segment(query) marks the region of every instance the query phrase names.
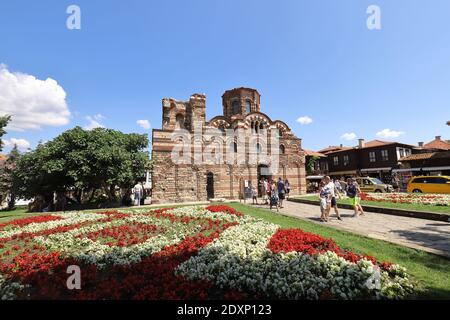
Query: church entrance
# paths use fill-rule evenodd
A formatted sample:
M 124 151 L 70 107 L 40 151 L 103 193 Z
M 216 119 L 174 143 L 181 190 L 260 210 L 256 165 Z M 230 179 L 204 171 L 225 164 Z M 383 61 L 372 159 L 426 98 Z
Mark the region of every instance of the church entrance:
M 262 197 L 264 192 L 264 187 L 262 183 L 262 179 L 264 179 L 270 181 L 272 180 L 272 174 L 270 171 L 269 167 L 266 165 L 259 165 L 257 170 L 258 188 L 258 193 L 260 197 Z
M 207 177 L 207 183 L 206 187 L 207 191 L 207 199 L 213 199 L 215 198 L 214 191 L 214 175 L 212 172 L 208 172 Z

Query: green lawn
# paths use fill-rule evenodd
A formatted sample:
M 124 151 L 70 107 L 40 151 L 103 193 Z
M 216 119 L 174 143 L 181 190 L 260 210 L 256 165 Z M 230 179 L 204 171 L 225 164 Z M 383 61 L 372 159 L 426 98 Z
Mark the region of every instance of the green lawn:
M 450 215 L 450 206 L 438 206 L 419 204 L 407 204 L 388 202 L 363 201 L 362 200 L 362 205 L 384 208 L 410 210 L 422 212 L 430 212 L 437 213 L 446 214 Z M 318 196 L 300 196 L 295 198 L 299 198 L 308 200 L 319 201 Z M 347 204 L 349 203 L 347 199 L 337 199 L 338 204 Z
M 32 216 L 38 215 L 36 214 L 27 213 L 27 207 L 25 206 L 18 206 L 15 210 L 11 211 L 0 211 L 0 223 L 4 223 L 15 219 L 27 217 Z
M 230 205 L 241 212 L 279 225 L 283 228 L 297 228 L 329 238 L 331 238 L 342 248 L 365 254 L 370 255 L 382 261 L 387 261 L 399 264 L 407 268 L 409 273 L 419 282 L 420 290 L 419 298 L 446 299 L 450 299 L 450 260 L 418 250 L 408 248 L 380 240 L 373 239 L 332 228 L 323 226 L 304 220 L 283 216 L 267 210 L 254 208 L 241 204 L 236 203 Z

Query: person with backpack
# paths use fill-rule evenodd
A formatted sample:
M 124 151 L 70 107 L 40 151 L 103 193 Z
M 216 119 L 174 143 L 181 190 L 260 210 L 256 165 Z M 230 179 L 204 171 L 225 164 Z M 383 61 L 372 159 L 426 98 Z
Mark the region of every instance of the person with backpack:
M 351 178 L 348 179 L 347 196 L 348 196 L 350 200 L 350 204 L 353 206 L 355 213 L 354 212 L 354 217 L 358 217 L 359 215 L 363 215 L 364 213 L 363 209 L 361 205 L 361 199 L 360 194 L 361 196 L 361 191 L 355 179 Z
M 277 184 L 279 200 L 279 208 L 283 208 L 283 201 L 285 198 L 286 189 L 285 188 L 285 184 L 281 177 L 280 176 Z

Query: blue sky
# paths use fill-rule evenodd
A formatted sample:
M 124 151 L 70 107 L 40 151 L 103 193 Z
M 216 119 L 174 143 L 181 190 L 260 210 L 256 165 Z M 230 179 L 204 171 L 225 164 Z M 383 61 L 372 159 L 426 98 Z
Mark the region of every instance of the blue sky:
M 104 126 L 128 132 L 150 132 L 137 124 L 136 120 L 149 120 L 153 128 L 161 127 L 161 99 L 165 96 L 185 100 L 193 93 L 206 93 L 208 119 L 222 112 L 221 95 L 227 89 L 243 86 L 257 88 L 262 95 L 261 110 L 274 119 L 283 119 L 302 140 L 305 148 L 317 150 L 329 145 L 357 145 L 357 140 L 348 141 L 340 137 L 346 133 L 354 133 L 356 138 L 394 140 L 415 144 L 419 141 L 430 141 L 438 134 L 450 140 L 450 127 L 444 125 L 450 118 L 450 2 L 446 0 L 399 0 L 393 1 L 371 0 L 322 1 L 314 0 L 223 0 L 157 1 L 55 0 L 27 1 L 0 1 L 0 59 L 6 81 L 14 81 L 20 72 L 41 80 L 54 79 L 67 95 L 59 101 L 40 97 L 43 101 L 33 113 L 55 102 L 48 112 L 59 112 L 54 121 L 50 121 L 51 115 L 42 118 L 31 116 L 26 125 L 20 123 L 4 137 L 10 144 L 17 139 L 27 140 L 32 148 L 41 140 L 45 141 L 76 125 L 88 126 L 90 117 Z M 81 30 L 67 30 L 66 25 L 66 7 L 76 3 L 81 9 Z M 366 27 L 367 7 L 374 4 L 381 8 L 381 30 L 370 30 Z M 0 113 L 9 111 L 4 98 L 0 87 Z M 304 126 L 295 120 L 307 116 L 313 122 Z M 389 128 L 390 139 L 376 133 Z M 19 102 L 14 112 L 24 112 Z M 10 94 L 3 85 L 3 95 Z M 57 108 L 67 108 L 70 115 Z

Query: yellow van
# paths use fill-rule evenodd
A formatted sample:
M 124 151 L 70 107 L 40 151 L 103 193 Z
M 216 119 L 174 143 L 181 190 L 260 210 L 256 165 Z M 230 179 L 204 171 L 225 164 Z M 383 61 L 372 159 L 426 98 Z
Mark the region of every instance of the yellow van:
M 416 176 L 411 178 L 408 184 L 407 192 L 412 193 L 425 193 L 446 194 L 450 194 L 450 176 Z

